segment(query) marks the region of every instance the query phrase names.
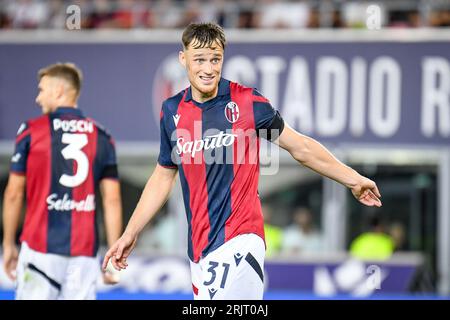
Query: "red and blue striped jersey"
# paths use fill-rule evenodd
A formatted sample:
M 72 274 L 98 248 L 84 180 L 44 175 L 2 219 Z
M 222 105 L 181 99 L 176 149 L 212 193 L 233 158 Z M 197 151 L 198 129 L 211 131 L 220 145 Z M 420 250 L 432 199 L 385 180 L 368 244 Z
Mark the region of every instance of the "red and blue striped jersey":
M 262 135 L 271 140 L 281 133 L 284 127 L 284 123 L 280 115 L 257 90 L 234 83 L 222 78 L 219 83 L 218 93 L 216 97 L 204 103 L 193 101 L 190 87 L 163 102 L 160 119 L 160 127 L 161 141 L 158 162 L 163 167 L 178 168 L 182 188 L 188 224 L 188 254 L 190 259 L 195 262 L 237 235 L 248 233 L 254 233 L 264 239 L 263 219 L 258 191 L 259 165 L 259 139 Z
M 70 107 L 60 107 L 54 112 L 28 121 L 22 124 L 17 133 L 15 151 L 11 161 L 11 172 L 26 175 L 26 214 L 21 237 L 32 249 L 40 252 L 57 254 L 67 256 L 95 256 L 98 248 L 98 233 L 95 213 L 96 209 L 95 189 L 102 178 L 118 178 L 116 158 L 114 142 L 106 130 L 91 119 L 84 117 L 80 110 Z

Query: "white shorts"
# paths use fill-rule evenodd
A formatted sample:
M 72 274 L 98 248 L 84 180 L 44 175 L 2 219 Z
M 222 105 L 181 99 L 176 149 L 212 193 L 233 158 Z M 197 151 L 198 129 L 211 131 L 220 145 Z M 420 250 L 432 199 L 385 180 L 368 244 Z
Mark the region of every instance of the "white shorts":
M 190 262 L 194 297 L 195 300 L 260 300 L 263 298 L 264 286 L 264 268 L 265 246 L 263 239 L 255 234 L 244 234 L 235 237 L 224 244 L 201 259 L 198 263 Z
M 38 252 L 29 248 L 26 242 L 23 242 L 20 250 L 17 269 L 17 279 L 16 300 L 53 300 L 57 299 L 82 300 L 92 300 L 96 298 L 96 292 L 95 288 L 97 280 L 99 276 L 100 268 L 99 261 L 94 257 L 78 256 L 80 257 L 69 257 L 53 254 Z

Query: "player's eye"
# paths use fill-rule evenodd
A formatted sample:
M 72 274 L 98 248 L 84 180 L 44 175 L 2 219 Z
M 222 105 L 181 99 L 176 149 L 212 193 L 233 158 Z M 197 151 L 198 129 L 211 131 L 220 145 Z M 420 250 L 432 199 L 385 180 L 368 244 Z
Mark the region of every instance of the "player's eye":
M 198 59 L 193 60 L 196 61 L 198 63 L 202 63 L 206 60 L 202 58 L 198 58 Z
M 212 58 L 212 63 L 216 64 L 220 62 L 220 59 L 218 58 L 214 58 L 213 60 Z

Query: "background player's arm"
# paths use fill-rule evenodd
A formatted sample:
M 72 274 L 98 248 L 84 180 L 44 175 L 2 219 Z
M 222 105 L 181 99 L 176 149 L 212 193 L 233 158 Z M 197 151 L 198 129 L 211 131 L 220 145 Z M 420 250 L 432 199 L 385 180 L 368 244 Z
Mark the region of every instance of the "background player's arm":
M 124 233 L 120 238 L 107 252 L 103 264 L 103 269 L 105 269 L 110 258 L 114 267 L 118 270 L 125 269 L 127 265 L 126 260 L 133 249 L 136 243 L 138 235 L 144 227 L 161 208 L 166 202 L 173 187 L 175 181 L 177 170 L 164 167 L 158 164 L 148 181 L 143 191 L 139 201 L 132 215 Z
M 118 180 L 114 179 L 102 179 L 100 182 L 100 191 L 102 196 L 103 202 L 104 216 L 106 236 L 107 240 L 108 246 L 112 246 L 119 238 L 121 234 L 122 230 L 122 210 L 121 203 L 120 184 Z
M 26 177 L 12 173 L 9 176 L 8 183 L 4 193 L 3 212 L 3 258 L 4 268 L 6 273 L 10 279 L 15 280 L 15 272 L 17 264 L 18 252 L 15 242 L 16 233 L 19 226 L 26 184 Z
M 353 169 L 344 164 L 337 159 L 321 144 L 315 140 L 307 136 L 301 134 L 292 129 L 285 122 L 285 127 L 278 139 L 275 143 L 290 153 L 296 161 L 320 174 L 332 179 L 350 188 L 356 199 L 362 203 L 369 206 L 381 206 L 381 202 L 378 197 L 381 197 L 375 182 L 361 175 Z
M 106 235 L 108 247 L 111 247 L 120 237 L 122 230 L 122 212 L 120 188 L 120 182 L 116 179 L 111 179 L 107 178 L 100 181 L 100 191 L 102 195 L 104 214 L 104 219 Z M 120 280 L 119 275 L 114 273 L 113 270 L 105 270 L 103 273 L 103 280 L 105 284 L 117 284 Z

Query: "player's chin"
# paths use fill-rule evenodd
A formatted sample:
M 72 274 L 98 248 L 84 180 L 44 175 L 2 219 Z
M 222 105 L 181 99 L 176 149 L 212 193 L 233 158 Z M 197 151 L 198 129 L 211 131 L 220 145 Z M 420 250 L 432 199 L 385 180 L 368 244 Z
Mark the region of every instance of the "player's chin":
M 43 106 L 41 106 L 42 113 L 45 114 L 49 114 L 51 110 L 50 108 Z
M 205 95 L 209 95 L 213 94 L 217 85 L 213 84 L 209 85 L 200 85 L 199 87 L 201 92 Z

